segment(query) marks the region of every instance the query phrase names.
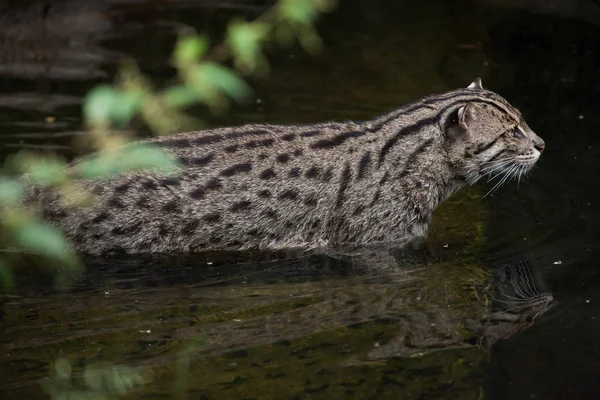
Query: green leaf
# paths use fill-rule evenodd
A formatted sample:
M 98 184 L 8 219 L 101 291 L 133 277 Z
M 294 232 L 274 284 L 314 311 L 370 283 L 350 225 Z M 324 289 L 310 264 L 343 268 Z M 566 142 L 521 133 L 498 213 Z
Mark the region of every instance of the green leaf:
M 225 93 L 237 101 L 242 101 L 247 99 L 250 95 L 252 91 L 248 84 L 229 69 L 220 65 L 212 63 L 203 63 L 196 67 L 193 72 L 194 81 L 199 85 L 203 84 L 212 86 Z
M 0 204 L 13 205 L 20 201 L 23 197 L 25 193 L 24 189 L 23 184 L 15 180 L 4 177 L 0 177 Z
M 63 233 L 58 229 L 38 220 L 29 220 L 19 225 L 15 226 L 13 233 L 15 241 L 20 245 L 30 250 L 45 254 L 59 260 L 72 262 L 73 258 L 69 245 Z
M 118 102 L 119 93 L 112 87 L 108 85 L 100 85 L 92 90 L 86 97 L 83 107 L 84 118 L 90 125 L 107 125 L 111 120 L 114 104 Z
M 140 108 L 146 96 L 145 92 L 141 91 L 131 91 L 121 92 L 117 102 L 113 106 L 111 117 L 113 121 L 120 125 L 123 125 L 129 122 L 136 114 Z
M 60 380 L 69 381 L 71 377 L 72 370 L 70 362 L 65 358 L 59 358 L 55 361 L 54 365 L 55 377 Z
M 285 46 L 291 47 L 294 43 L 295 36 L 295 32 L 289 24 L 279 24 L 275 29 L 275 36 L 277 41 L 281 44 Z
M 125 124 L 133 118 L 141 106 L 146 94 L 142 90 L 121 92 L 108 85 L 100 85 L 91 91 L 87 96 L 83 107 L 84 117 L 87 123 L 93 126 L 106 126 L 112 123 Z
M 209 40 L 204 36 L 189 36 L 179 39 L 178 41 L 173 55 L 175 64 L 180 67 L 184 67 L 190 64 L 197 62 L 201 56 L 205 54 L 209 46 Z
M 301 30 L 298 36 L 299 41 L 304 50 L 310 53 L 314 54 L 322 49 L 322 42 L 320 38 L 311 26 L 307 26 Z
M 124 164 L 127 169 L 131 171 L 133 170 L 152 169 L 156 171 L 167 172 L 173 172 L 179 169 L 179 162 L 167 152 L 154 145 L 146 144 L 134 144 L 124 149 Z
M 85 365 L 83 376 L 86 387 L 91 390 L 95 392 L 100 392 L 103 388 L 103 382 L 102 377 L 98 370 L 92 365 Z
M 123 173 L 149 169 L 159 172 L 164 172 L 168 173 L 176 171 L 179 166 L 179 162 L 168 153 L 154 145 L 146 143 L 132 144 L 121 149 L 115 153 L 103 153 L 97 156 L 82 161 L 77 167 L 77 176 L 88 179 L 102 179 L 117 176 Z
M 307 25 L 312 23 L 318 13 L 310 0 L 282 0 L 279 4 L 279 11 L 281 18 L 282 18 L 291 22 L 303 25 Z
M 167 105 L 174 108 L 188 107 L 202 99 L 199 93 L 191 87 L 183 85 L 178 85 L 166 89 L 163 95 L 164 100 Z
M 29 178 L 34 184 L 49 185 L 53 185 L 65 182 L 68 178 L 66 170 L 66 162 L 59 159 L 41 158 L 39 159 L 30 159 L 27 165 L 22 166 L 22 171 L 29 174 Z
M 236 59 L 236 64 L 241 66 L 250 70 L 254 70 L 262 57 L 261 48 L 261 42 L 266 36 L 270 28 L 269 24 L 261 23 L 247 23 L 235 22 L 229 25 L 227 40 Z

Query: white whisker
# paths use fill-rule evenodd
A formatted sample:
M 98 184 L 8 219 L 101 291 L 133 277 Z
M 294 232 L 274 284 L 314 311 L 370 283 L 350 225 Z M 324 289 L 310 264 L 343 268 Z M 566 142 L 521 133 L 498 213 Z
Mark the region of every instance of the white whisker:
M 504 176 L 500 179 L 500 181 L 495 184 L 493 188 L 482 197 L 483 198 L 487 197 L 488 195 L 492 194 L 504 184 L 508 179 L 512 177 L 512 175 L 518 166 L 516 165 L 512 165 L 509 169 L 504 172 Z M 497 176 L 500 174 L 496 175 Z

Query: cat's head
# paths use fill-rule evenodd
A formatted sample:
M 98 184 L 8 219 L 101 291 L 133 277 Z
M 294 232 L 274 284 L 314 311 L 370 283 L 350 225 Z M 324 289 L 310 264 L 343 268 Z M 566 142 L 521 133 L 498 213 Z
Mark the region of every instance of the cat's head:
M 524 120 L 520 112 L 500 96 L 482 87 L 481 80 L 478 78 L 468 86 L 466 92 L 471 93 L 472 97 L 463 105 L 459 107 L 453 120 L 453 124 L 448 130 L 451 153 L 461 173 L 471 185 L 484 176 L 503 178 L 518 177 L 528 172 L 538 160 L 545 147 L 544 141 L 532 131 Z

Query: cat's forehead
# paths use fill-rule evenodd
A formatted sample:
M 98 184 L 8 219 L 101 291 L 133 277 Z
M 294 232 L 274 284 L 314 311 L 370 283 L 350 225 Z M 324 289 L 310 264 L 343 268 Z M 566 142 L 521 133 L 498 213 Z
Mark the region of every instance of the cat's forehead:
M 482 90 L 480 94 L 481 98 L 480 103 L 504 120 L 508 122 L 520 124 L 524 122 L 524 119 L 520 110 L 508 102 L 506 99 L 494 92 L 486 90 Z

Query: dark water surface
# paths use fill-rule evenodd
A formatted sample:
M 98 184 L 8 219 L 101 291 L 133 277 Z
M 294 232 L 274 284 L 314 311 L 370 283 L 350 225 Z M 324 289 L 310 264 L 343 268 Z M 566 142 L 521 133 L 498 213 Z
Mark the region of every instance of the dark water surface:
M 170 398 L 177 390 L 193 399 L 323 399 L 328 398 L 411 399 L 442 398 L 475 399 L 600 399 L 600 356 L 596 340 L 600 335 L 600 213 L 599 144 L 600 38 L 600 5 L 593 1 L 382 1 L 346 1 L 319 26 L 326 48 L 315 58 L 296 48 L 273 51 L 270 76 L 252 80 L 258 101 L 216 118 L 201 110 L 194 111 L 212 126 L 259 121 L 295 123 L 369 118 L 430 93 L 454 89 L 482 76 L 484 86 L 499 92 L 521 109 L 530 126 L 546 141 L 547 149 L 532 175 L 522 183 L 510 182 L 492 196 L 480 199 L 492 186 L 484 182 L 455 196 L 439 210 L 428 245 L 390 258 L 375 254 L 355 258 L 300 254 L 211 254 L 188 258 L 89 260 L 86 274 L 70 293 L 53 293 L 48 278 L 31 268 L 22 269 L 20 291 L 0 297 L 0 397 L 9 399 L 44 398 L 40 379 L 52 375 L 51 363 L 65 356 L 73 366 L 72 386 L 55 380 L 58 393 L 84 389 L 84 367 L 100 362 L 133 368 L 145 378 L 128 398 Z M 73 157 L 72 138 L 85 135 L 80 118 L 81 97 L 97 83 L 109 81 L 123 56 L 134 56 L 145 72 L 161 83 L 173 75 L 167 62 L 178 28 L 190 25 L 217 36 L 231 14 L 242 11 L 250 18 L 260 12 L 260 1 L 226 2 L 211 8 L 201 1 L 35 1 L 0 4 L 0 151 L 3 156 L 22 148 L 52 149 Z M 91 387 L 117 390 L 124 380 L 107 379 Z M 550 291 L 559 301 L 540 295 Z

